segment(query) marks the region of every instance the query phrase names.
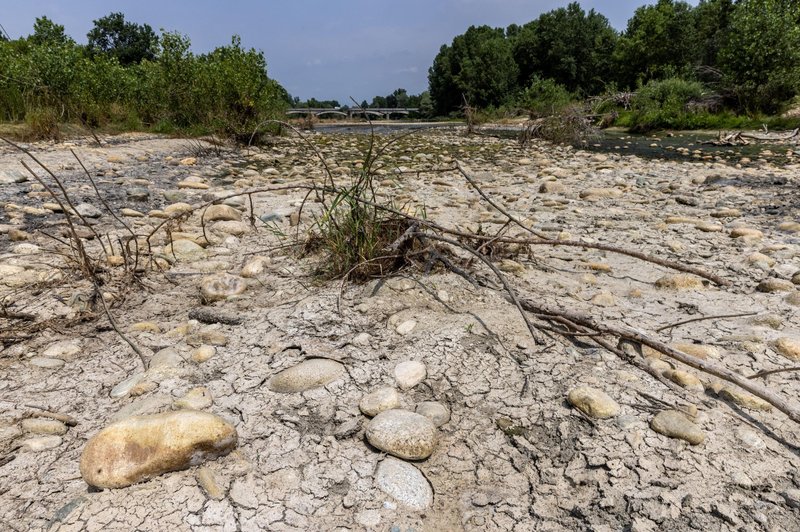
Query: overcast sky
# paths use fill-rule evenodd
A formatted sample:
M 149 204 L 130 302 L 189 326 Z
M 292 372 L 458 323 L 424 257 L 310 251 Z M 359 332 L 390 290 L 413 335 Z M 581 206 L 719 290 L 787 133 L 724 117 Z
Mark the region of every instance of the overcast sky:
M 128 21 L 150 24 L 154 29 L 176 30 L 191 37 L 194 52 L 205 52 L 230 42 L 231 35 L 240 34 L 244 46 L 261 49 L 267 58 L 269 75 L 277 80 L 293 95 L 301 98 L 334 99 L 345 105 L 351 96 L 358 101 L 388 94 L 400 86 L 415 94 L 427 89 L 427 71 L 442 44 L 448 44 L 471 25 L 507 26 L 513 23 L 524 24 L 546 11 L 567 5 L 569 1 L 543 0 L 234 0 L 221 1 L 200 0 L 0 0 L 0 23 L 12 38 L 30 34 L 36 17 L 45 15 L 63 26 L 76 41 L 84 43 L 94 20 L 114 11 L 122 11 Z M 614 28 L 623 29 L 636 7 L 656 1 L 619 0 L 587 1 L 580 2 L 586 10 L 592 8 L 607 16 Z

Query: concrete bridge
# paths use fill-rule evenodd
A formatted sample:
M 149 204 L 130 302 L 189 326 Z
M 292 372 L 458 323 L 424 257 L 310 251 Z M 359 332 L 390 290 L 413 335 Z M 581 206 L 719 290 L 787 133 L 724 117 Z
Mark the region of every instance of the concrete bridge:
M 393 115 L 400 115 L 407 116 L 411 113 L 419 111 L 419 108 L 354 108 L 344 109 L 322 108 L 292 108 L 285 113 L 288 115 L 312 115 L 318 117 L 327 115 L 342 116 L 351 119 L 355 116 L 365 115 L 388 119 Z

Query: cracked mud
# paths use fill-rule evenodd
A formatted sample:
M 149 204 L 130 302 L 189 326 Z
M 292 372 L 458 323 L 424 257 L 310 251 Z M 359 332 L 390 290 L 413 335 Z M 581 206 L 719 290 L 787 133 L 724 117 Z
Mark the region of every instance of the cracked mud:
M 800 428 L 768 405 L 696 371 L 645 352 L 646 361 L 678 385 L 674 389 L 581 338 L 535 345 L 515 308 L 499 292 L 440 269 L 426 274 L 410 269 L 392 278 L 343 288 L 313 277 L 319 256 L 301 257 L 279 246 L 312 223 L 313 207 L 298 220 L 303 191 L 279 191 L 253 196 L 257 231 L 248 224 L 249 206 L 243 198 L 232 200 L 205 225 L 211 243 L 203 248 L 199 213 L 173 231 L 171 265 L 109 301 L 117 323 L 145 352 L 151 366 L 144 374 L 137 357 L 111 328 L 101 311 L 91 320 L 90 286 L 57 255 L 65 223 L 46 192 L 34 180 L 18 182 L 21 154 L 2 147 L 0 169 L 15 178 L 0 187 L 0 294 L 5 309 L 52 323 L 27 338 L 8 339 L 26 322 L 0 317 L 5 342 L 0 355 L 0 523 L 4 530 L 659 530 L 796 530 L 800 525 Z M 689 322 L 658 332 L 659 338 L 746 375 L 794 365 L 800 336 L 800 166 L 730 160 L 658 161 L 541 145 L 521 149 L 514 141 L 441 131 L 415 135 L 398 142 L 379 178 L 381 195 L 400 204 L 425 207 L 427 217 L 447 226 L 493 234 L 505 223 L 456 173 L 430 172 L 458 160 L 469 167 L 485 191 L 530 226 L 555 238 L 580 238 L 627 247 L 702 267 L 734 282 L 725 289 L 629 257 L 578 248 L 534 247 L 497 262 L 517 289 L 528 297 L 648 331 L 697 317 L 750 313 L 754 315 Z M 79 140 L 74 147 L 109 202 L 140 235 L 155 227 L 167 213 L 248 188 L 287 185 L 321 177 L 320 165 L 307 145 L 289 137 L 261 150 L 195 155 L 189 141 L 126 135 L 101 148 Z M 238 448 L 225 456 L 120 489 L 90 491 L 78 468 L 86 441 L 115 420 L 191 407 L 215 414 L 236 427 Z M 358 407 L 365 395 L 387 387 L 396 390 L 400 407 L 432 419 L 438 441 L 430 457 L 410 462 L 387 456 L 364 439 L 369 419 Z M 75 203 L 98 204 L 66 144 L 30 146 L 63 180 Z M 363 137 L 318 134 L 314 138 L 335 174 L 342 178 L 362 160 Z M 655 432 L 650 424 L 659 411 L 677 410 L 704 438 L 696 445 Z M 580 386 L 598 390 L 613 403 L 598 420 L 569 405 L 567 394 Z M 781 372 L 760 380 L 794 402 L 800 389 L 797 372 Z M 99 233 L 124 234 L 106 210 L 90 221 Z M 201 297 L 203 279 L 224 273 L 236 281 L 209 284 Z M 423 363 L 412 376 L 397 367 L 407 362 Z M 162 233 L 157 248 L 170 244 Z

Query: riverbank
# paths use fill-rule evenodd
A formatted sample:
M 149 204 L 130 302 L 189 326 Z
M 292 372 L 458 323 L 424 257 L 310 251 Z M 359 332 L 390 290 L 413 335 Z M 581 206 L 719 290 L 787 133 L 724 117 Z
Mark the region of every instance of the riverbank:
M 31 319 L 0 318 L 4 346 L 0 353 L 0 521 L 18 529 L 189 528 L 294 530 L 356 528 L 435 530 L 594 529 L 793 529 L 800 520 L 796 448 L 800 427 L 762 401 L 705 374 L 647 352 L 631 355 L 672 384 L 668 385 L 582 337 L 554 337 L 538 346 L 490 272 L 456 255 L 456 265 L 473 272 L 472 281 L 444 269 L 409 268 L 395 276 L 358 286 L 315 278 L 322 255 L 289 252 L 294 236 L 311 230 L 320 206 L 286 187 L 327 178 L 313 148 L 290 136 L 254 150 L 219 149 L 190 140 L 128 133 L 99 148 L 90 138 L 29 147 L 57 175 L 92 229 L 80 230 L 90 254 L 103 257 L 95 231 L 114 245 L 130 234 L 100 203 L 70 149 L 76 150 L 112 210 L 138 235 L 154 233 L 152 254 L 157 266 L 138 283 L 119 287 L 125 268 L 117 257 L 104 262 L 107 300 L 119 329 L 142 349 L 147 372 L 92 299 L 94 287 L 69 265 L 64 217 L 44 189 L 25 174 L 18 151 L 0 146 L 0 296 L 6 309 Z M 445 226 L 476 235 L 519 234 L 451 168 L 459 160 L 489 196 L 526 225 L 549 238 L 620 246 L 701 268 L 732 282 L 725 288 L 629 256 L 577 247 L 494 248 L 488 256 L 526 298 L 652 333 L 667 343 L 744 375 L 795 365 L 799 356 L 800 187 L 798 162 L 778 164 L 756 159 L 650 158 L 533 143 L 446 130 L 415 132 L 387 148 L 376 182 L 378 197 Z M 238 449 L 223 457 L 120 489 L 89 491 L 78 466 L 86 441 L 115 420 L 190 408 L 214 413 L 238 431 Z M 364 396 L 385 387 L 393 389 L 392 405 L 435 419 L 433 454 L 416 462 L 389 457 L 367 441 Z M 311 136 L 335 179 L 346 181 L 363 165 L 368 136 L 317 132 Z M 304 361 L 321 359 L 336 370 L 298 392 L 275 387 L 275 377 L 287 369 L 304 376 Z M 606 393 L 614 413 L 605 420 L 569 405 L 568 393 L 583 386 Z M 653 419 L 662 410 L 677 410 L 694 443 L 653 430 Z M 783 372 L 759 380 L 793 403 L 800 392 L 796 373 Z M 202 302 L 207 279 L 223 276 L 241 290 L 236 296 Z M 255 189 L 271 190 L 226 200 L 212 219 L 187 210 L 213 199 Z M 48 425 L 32 422 L 48 412 L 72 421 Z M 155 227 L 181 212 L 186 216 L 167 233 Z M 409 385 L 407 361 L 423 364 Z

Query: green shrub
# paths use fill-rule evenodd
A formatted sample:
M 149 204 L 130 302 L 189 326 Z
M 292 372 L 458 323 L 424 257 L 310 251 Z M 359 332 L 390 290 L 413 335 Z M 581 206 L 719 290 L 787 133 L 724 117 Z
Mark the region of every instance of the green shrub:
M 703 86 L 698 82 L 685 80 L 680 78 L 671 78 L 663 80 L 650 82 L 638 90 L 631 101 L 631 113 L 627 113 L 622 122 L 633 130 L 641 132 L 666 128 L 677 128 L 679 123 L 685 126 L 692 124 L 697 114 L 703 114 L 702 105 L 691 105 L 701 103 L 705 94 Z
M 191 53 L 189 39 L 179 34 L 166 32 L 161 36 L 158 57 L 125 66 L 112 54 L 91 53 L 70 39 L 26 38 L 0 43 L 0 120 L 17 121 L 24 120 L 32 129 L 32 137 L 56 137 L 58 122 L 75 122 L 91 128 L 110 126 L 129 128 L 153 127 L 160 132 L 215 133 L 239 140 L 247 140 L 258 124 L 282 113 L 289 99 L 285 90 L 267 75 L 266 61 L 261 51 L 243 49 L 239 37 L 234 37 L 230 45 L 217 48 L 209 54 L 197 55 Z
M 545 79 L 535 78 L 529 87 L 524 91 L 520 97 L 520 103 L 521 107 L 528 111 L 530 116 L 533 118 L 553 115 L 565 108 L 573 101 L 573 97 L 565 87 L 557 83 L 552 79 Z

